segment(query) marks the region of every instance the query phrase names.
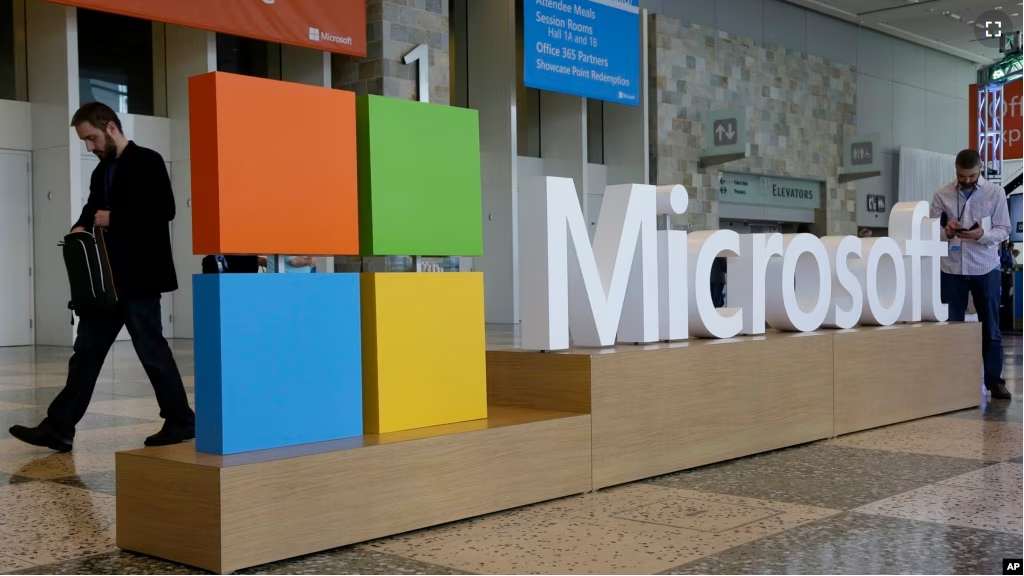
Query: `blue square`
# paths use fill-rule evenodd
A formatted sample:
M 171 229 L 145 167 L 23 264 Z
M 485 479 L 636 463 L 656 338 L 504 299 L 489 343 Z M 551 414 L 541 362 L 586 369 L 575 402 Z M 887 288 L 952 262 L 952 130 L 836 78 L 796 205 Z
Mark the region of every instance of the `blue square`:
M 196 422 L 196 442 L 199 453 L 227 454 L 283 447 L 357 436 L 363 433 L 360 304 L 359 274 L 207 274 L 193 277 L 194 299 Z

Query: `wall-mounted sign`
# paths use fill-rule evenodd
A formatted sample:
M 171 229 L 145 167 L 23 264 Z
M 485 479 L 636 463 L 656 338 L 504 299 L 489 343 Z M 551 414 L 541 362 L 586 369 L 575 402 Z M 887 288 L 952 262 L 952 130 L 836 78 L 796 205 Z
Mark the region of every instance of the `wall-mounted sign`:
M 874 156 L 873 142 L 869 140 L 864 142 L 855 142 L 851 144 L 851 165 L 856 166 L 870 165 L 873 162 Z
M 866 196 L 867 202 L 867 211 L 873 213 L 885 213 L 887 208 L 887 201 L 886 196 L 870 194 Z
M 360 56 L 366 56 L 366 0 L 306 0 L 302 1 L 204 0 L 53 0 L 58 3 L 100 11 L 215 31 L 239 36 L 345 54 Z
M 524 4 L 524 85 L 535 88 L 635 106 L 639 105 L 640 91 L 640 43 L 639 0 L 527 0 Z
M 427 44 L 420 44 L 405 55 L 403 60 L 406 65 L 417 63 L 418 101 L 426 103 L 430 103 L 429 58 L 429 48 Z
M 882 166 L 881 133 L 870 133 L 857 135 L 850 137 L 844 138 L 843 151 L 843 162 L 839 177 L 840 182 L 845 182 L 877 176 L 881 174 Z
M 745 107 L 736 109 L 714 110 L 706 113 L 703 121 L 704 137 L 704 144 L 702 156 L 718 157 L 735 155 L 745 153 L 747 146 L 747 116 Z
M 782 178 L 752 174 L 722 171 L 719 175 L 719 201 L 726 202 L 753 204 L 776 207 L 811 209 L 821 208 L 822 204 L 823 184 L 819 181 Z

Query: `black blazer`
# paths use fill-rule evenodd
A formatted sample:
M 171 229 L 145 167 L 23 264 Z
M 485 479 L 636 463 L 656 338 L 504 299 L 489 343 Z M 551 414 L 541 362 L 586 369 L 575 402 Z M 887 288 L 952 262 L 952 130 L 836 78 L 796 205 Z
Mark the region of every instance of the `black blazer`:
M 175 205 L 170 180 L 163 159 L 158 152 L 129 143 L 118 160 L 106 201 L 104 197 L 104 181 L 108 162 L 103 160 L 91 175 L 89 199 L 76 225 L 91 230 L 95 213 L 99 210 L 109 210 L 111 239 L 109 246 L 109 258 L 114 285 L 119 298 L 129 297 L 152 296 L 176 290 L 178 286 L 171 250 L 169 223 L 175 216 Z

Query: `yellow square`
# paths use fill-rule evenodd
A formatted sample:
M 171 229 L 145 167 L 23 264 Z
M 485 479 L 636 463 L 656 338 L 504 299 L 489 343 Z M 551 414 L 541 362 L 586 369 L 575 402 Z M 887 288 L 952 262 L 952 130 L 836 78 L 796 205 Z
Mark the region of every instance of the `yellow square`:
M 487 418 L 484 309 L 482 272 L 462 273 L 368 273 L 361 276 L 364 428 L 366 433 L 384 433 Z

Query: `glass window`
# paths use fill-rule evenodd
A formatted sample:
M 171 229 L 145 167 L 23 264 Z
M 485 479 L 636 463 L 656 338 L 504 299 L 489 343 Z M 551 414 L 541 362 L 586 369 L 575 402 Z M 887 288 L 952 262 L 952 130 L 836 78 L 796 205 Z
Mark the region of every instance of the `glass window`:
M 218 33 L 217 38 L 217 70 L 220 71 L 262 78 L 280 79 L 280 44 L 272 43 L 260 40 Z
M 0 0 L 0 99 L 14 100 L 17 98 L 16 87 L 14 29 L 14 9 L 13 0 Z
M 105 103 L 117 112 L 144 115 L 154 115 L 153 48 L 152 21 L 84 9 L 78 9 L 79 90 L 81 103 L 96 101 Z

